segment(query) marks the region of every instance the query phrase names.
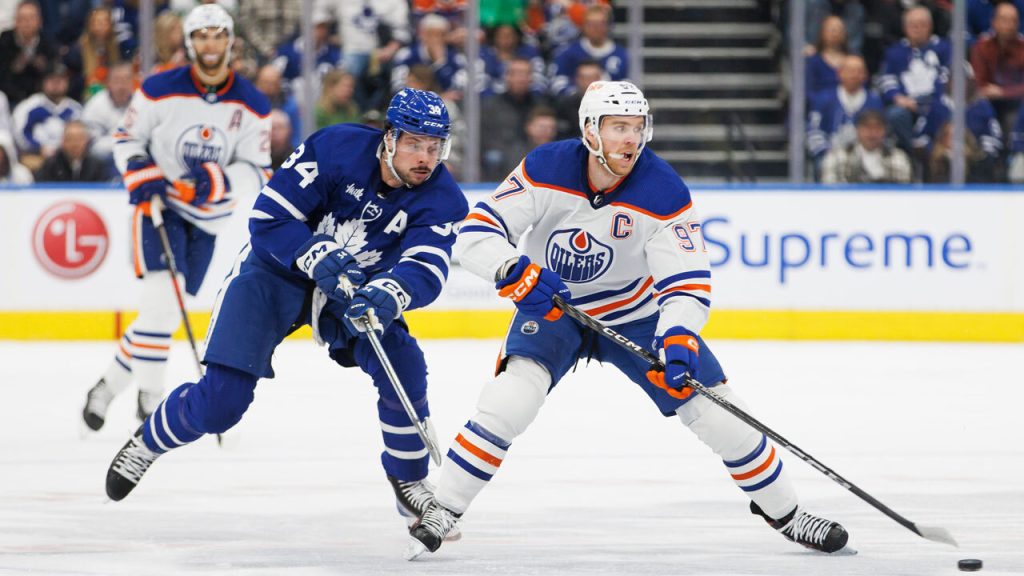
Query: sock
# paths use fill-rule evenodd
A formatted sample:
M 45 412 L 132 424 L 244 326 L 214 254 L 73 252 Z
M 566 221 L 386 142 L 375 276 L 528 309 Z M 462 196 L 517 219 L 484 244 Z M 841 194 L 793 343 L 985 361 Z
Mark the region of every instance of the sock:
M 435 497 L 441 505 L 459 514 L 463 514 L 478 493 L 483 489 L 497 471 L 506 456 L 510 443 L 491 433 L 470 419 L 459 433 L 447 454 L 445 463 L 441 469 L 441 475 Z

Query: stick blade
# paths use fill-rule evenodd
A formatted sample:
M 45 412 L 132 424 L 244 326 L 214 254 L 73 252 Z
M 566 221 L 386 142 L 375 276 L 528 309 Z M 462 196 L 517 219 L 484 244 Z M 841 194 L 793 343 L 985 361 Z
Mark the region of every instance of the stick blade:
M 950 545 L 956 548 L 960 547 L 949 531 L 944 528 L 932 526 L 916 526 L 915 524 L 916 532 L 923 538 L 937 542 Z

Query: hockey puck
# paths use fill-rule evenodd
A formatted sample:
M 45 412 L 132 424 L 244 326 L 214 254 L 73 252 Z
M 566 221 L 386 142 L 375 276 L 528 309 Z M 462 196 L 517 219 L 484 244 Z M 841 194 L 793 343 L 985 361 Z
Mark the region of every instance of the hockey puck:
M 958 569 L 962 571 L 968 571 L 972 572 L 981 570 L 983 566 L 982 560 L 978 559 L 963 559 L 958 561 Z

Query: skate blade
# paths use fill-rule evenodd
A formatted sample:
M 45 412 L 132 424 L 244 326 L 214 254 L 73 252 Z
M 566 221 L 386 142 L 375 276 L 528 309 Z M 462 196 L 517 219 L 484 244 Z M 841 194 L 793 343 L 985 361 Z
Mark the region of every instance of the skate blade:
M 408 561 L 414 561 L 428 551 L 426 547 L 418 540 L 410 536 L 404 557 Z
M 858 554 L 858 550 L 852 547 L 852 546 L 849 542 L 847 545 L 840 549 L 827 555 L 831 556 L 852 556 Z
M 461 540 L 462 536 L 461 531 L 457 525 L 451 529 L 451 531 L 445 536 L 444 541 L 447 542 L 453 542 Z

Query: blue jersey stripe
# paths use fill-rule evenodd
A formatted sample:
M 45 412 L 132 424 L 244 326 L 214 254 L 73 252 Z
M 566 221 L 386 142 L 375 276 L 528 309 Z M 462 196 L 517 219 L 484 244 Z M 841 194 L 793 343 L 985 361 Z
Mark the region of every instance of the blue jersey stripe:
M 726 466 L 733 468 L 740 467 L 752 461 L 756 458 L 763 452 L 767 445 L 766 436 L 762 433 L 762 439 L 759 445 L 748 455 L 736 461 L 723 461 Z
M 759 490 L 767 486 L 775 481 L 782 471 L 783 463 L 781 459 L 779 459 L 777 469 L 766 479 L 756 484 L 749 486 L 741 487 L 744 492 L 751 492 Z
M 711 278 L 711 274 L 710 271 L 704 270 L 700 270 L 694 271 L 685 272 L 671 276 L 655 283 L 654 288 L 660 291 L 679 281 L 684 280 L 698 278 Z
M 501 231 L 495 229 L 480 225 L 467 225 L 469 226 L 464 226 L 460 229 L 460 233 L 473 232 L 486 232 L 490 233 L 507 238 Z
M 506 451 L 510 447 L 510 443 L 502 439 L 471 420 L 466 423 L 465 427 L 482 438 Z
M 620 295 L 634 290 L 641 280 L 642 279 L 637 279 L 626 287 L 619 289 L 611 289 L 580 297 L 571 299 L 571 303 L 576 306 L 578 306 Z
M 490 481 L 493 475 L 485 473 L 468 462 L 452 450 L 450 449 L 447 454 L 447 457 L 453 462 L 470 474 L 475 477 L 485 481 Z
M 653 299 L 653 294 L 649 294 L 644 298 L 642 299 L 640 303 L 627 309 L 615 311 L 601 317 L 601 320 L 607 322 L 623 317 L 641 308 Z
M 692 298 L 709 308 L 711 307 L 711 303 L 709 299 L 697 296 L 688 292 L 680 291 L 667 294 L 658 298 L 658 302 L 659 306 L 664 304 L 668 300 L 675 297 L 681 297 L 683 296 Z
M 508 237 L 508 227 L 500 215 L 486 204 L 480 201 L 474 208 L 478 208 L 487 213 L 495 219 L 501 226 L 505 233 Z

